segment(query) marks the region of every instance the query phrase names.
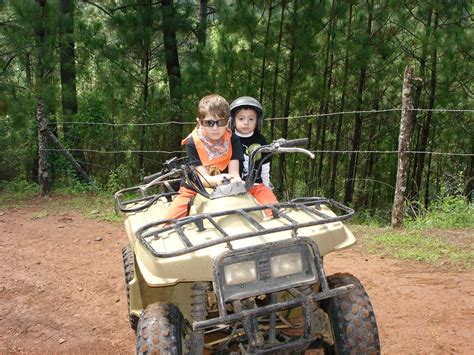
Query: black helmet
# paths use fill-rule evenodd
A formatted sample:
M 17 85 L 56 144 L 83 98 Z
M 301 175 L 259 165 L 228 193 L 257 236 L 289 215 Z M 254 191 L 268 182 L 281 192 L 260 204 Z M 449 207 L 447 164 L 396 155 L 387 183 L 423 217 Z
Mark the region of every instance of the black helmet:
M 243 108 L 249 108 L 254 109 L 257 113 L 257 121 L 256 130 L 261 133 L 263 126 L 263 119 L 264 117 L 262 105 L 255 98 L 248 96 L 243 96 L 234 100 L 230 105 L 231 129 L 235 130 L 235 116 L 238 111 Z

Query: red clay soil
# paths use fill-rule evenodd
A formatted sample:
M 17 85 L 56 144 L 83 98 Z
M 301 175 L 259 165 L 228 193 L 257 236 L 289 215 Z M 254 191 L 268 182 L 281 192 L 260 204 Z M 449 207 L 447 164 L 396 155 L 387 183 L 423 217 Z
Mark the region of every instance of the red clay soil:
M 134 354 L 134 332 L 129 328 L 120 249 L 128 243 L 120 223 L 101 222 L 84 218 L 81 214 L 51 206 L 50 202 L 35 198 L 28 206 L 12 209 L 0 208 L 0 353 L 73 353 L 80 354 L 95 353 Z M 359 277 L 369 294 L 376 314 L 383 354 L 474 354 L 474 272 L 433 270 L 422 264 L 410 263 L 363 254 L 360 250 L 352 249 L 325 257 L 326 273 L 349 272 Z

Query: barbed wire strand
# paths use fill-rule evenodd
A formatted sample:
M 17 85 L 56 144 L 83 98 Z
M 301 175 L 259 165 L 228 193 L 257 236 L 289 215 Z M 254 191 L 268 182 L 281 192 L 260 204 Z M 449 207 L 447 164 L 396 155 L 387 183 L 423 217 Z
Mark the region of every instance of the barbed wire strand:
M 196 121 L 189 122 L 173 121 L 145 123 L 120 123 L 98 122 L 68 121 L 55 123 L 51 122 L 47 124 L 52 125 L 58 124 L 67 125 L 99 125 L 116 127 L 125 126 L 164 126 L 173 124 L 180 125 L 195 125 Z M 319 117 L 328 117 L 341 115 L 360 114 L 368 114 L 394 112 L 401 111 L 401 108 L 391 108 L 393 109 L 371 110 L 349 111 L 336 112 L 332 113 L 316 114 L 270 118 L 265 118 L 266 121 L 288 120 Z M 406 111 L 431 112 L 443 112 L 454 113 L 465 112 L 474 113 L 474 109 L 431 109 L 418 108 L 414 109 L 409 109 Z
M 142 153 L 149 153 L 172 154 L 184 154 L 184 151 L 173 151 L 151 150 L 128 150 L 110 151 L 87 149 L 67 149 L 71 152 L 78 152 L 101 153 L 105 154 Z M 396 150 L 391 150 L 383 151 L 379 150 L 373 151 L 374 150 L 366 151 L 342 150 L 335 151 L 331 150 L 313 150 L 312 153 L 326 153 L 349 154 L 357 153 L 364 154 L 396 154 L 400 153 Z M 419 154 L 453 156 L 474 156 L 474 153 L 443 152 L 433 151 L 405 151 L 405 153 L 410 154 Z M 42 151 L 61 151 L 61 149 L 48 148 L 46 149 L 42 149 Z

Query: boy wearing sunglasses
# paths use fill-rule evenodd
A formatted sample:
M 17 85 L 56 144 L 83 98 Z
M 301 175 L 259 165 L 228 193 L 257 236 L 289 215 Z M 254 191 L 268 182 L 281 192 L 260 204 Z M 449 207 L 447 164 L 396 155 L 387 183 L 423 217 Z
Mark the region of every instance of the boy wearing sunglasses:
M 219 185 L 226 181 L 241 181 L 240 174 L 240 161 L 244 159 L 239 139 L 228 127 L 228 123 L 230 111 L 228 102 L 222 97 L 216 94 L 212 94 L 204 97 L 201 99 L 197 109 L 197 125 L 191 134 L 188 135 L 181 143 L 186 145 L 186 150 L 190 164 L 196 167 L 203 185 L 207 187 L 211 187 Z M 196 192 L 188 187 L 182 186 L 177 197 L 172 201 L 164 218 L 169 219 L 178 219 L 186 216 L 188 212 L 188 204 L 192 197 L 196 195 Z
M 263 117 L 264 119 L 263 109 L 259 101 L 252 97 L 246 96 L 242 96 L 233 101 L 230 106 L 231 123 L 230 125 L 234 132 L 239 138 L 243 150 L 244 158 L 241 168 L 241 175 L 244 180 L 249 176 L 249 156 L 254 150 L 262 145 L 266 145 L 266 139 L 261 133 L 263 126 Z M 259 154 L 255 163 L 254 170 L 256 170 L 257 176 L 254 186 L 249 191 L 260 204 L 270 204 L 277 203 L 277 200 L 271 189 L 270 176 L 270 161 L 263 161 L 264 155 Z M 271 214 L 269 210 L 265 211 L 267 215 Z

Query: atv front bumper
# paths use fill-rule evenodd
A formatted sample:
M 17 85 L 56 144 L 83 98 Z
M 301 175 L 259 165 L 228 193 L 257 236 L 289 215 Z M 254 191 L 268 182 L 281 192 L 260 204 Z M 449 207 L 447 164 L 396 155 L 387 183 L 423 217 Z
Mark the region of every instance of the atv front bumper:
M 320 292 L 309 296 L 304 297 L 303 295 L 292 300 L 264 306 L 254 309 L 244 310 L 240 312 L 220 317 L 218 317 L 207 320 L 195 322 L 192 325 L 193 331 L 201 330 L 224 324 L 230 324 L 248 318 L 266 315 L 285 309 L 296 307 L 304 304 L 308 304 L 350 292 L 354 289 L 354 285 L 349 285 Z
M 271 245 L 252 247 L 247 249 L 227 252 L 214 260 L 214 268 L 215 278 L 214 291 L 216 292 L 219 316 L 214 318 L 194 322 L 191 327 L 195 331 L 225 325 L 233 325 L 235 330 L 237 323 L 241 323 L 245 331 L 248 341 L 248 347 L 244 352 L 253 354 L 274 353 L 279 351 L 303 349 L 321 337 L 320 328 L 320 320 L 314 317 L 315 303 L 322 300 L 338 296 L 352 291 L 355 287 L 351 285 L 330 289 L 325 275 L 322 259 L 317 244 L 310 239 L 302 237 Z M 303 260 L 305 252 L 309 246 L 312 250 L 310 262 L 301 261 L 303 275 L 308 275 L 307 279 L 295 277 L 294 282 L 279 285 L 278 280 L 264 280 L 261 273 L 257 272 L 260 289 L 249 287 L 249 291 L 243 294 L 227 292 L 224 286 L 223 267 L 228 259 L 238 262 L 244 260 L 256 258 L 259 265 L 264 265 L 264 261 L 270 259 L 272 255 L 279 255 L 283 249 L 288 252 L 300 250 Z M 304 322 L 301 327 L 302 335 L 287 341 L 280 342 L 276 337 L 277 325 L 276 319 L 278 311 L 301 306 Z M 260 306 L 242 307 L 241 301 L 247 299 L 258 296 L 257 292 L 261 294 L 267 294 L 270 298 L 270 304 Z M 269 327 L 268 340 L 258 339 L 258 323 L 255 318 L 268 315 Z M 281 291 L 286 291 L 294 297 L 289 300 L 278 300 L 277 293 Z M 233 303 L 233 313 L 228 314 L 225 305 L 228 301 Z M 320 291 L 311 290 L 315 282 L 319 283 Z

